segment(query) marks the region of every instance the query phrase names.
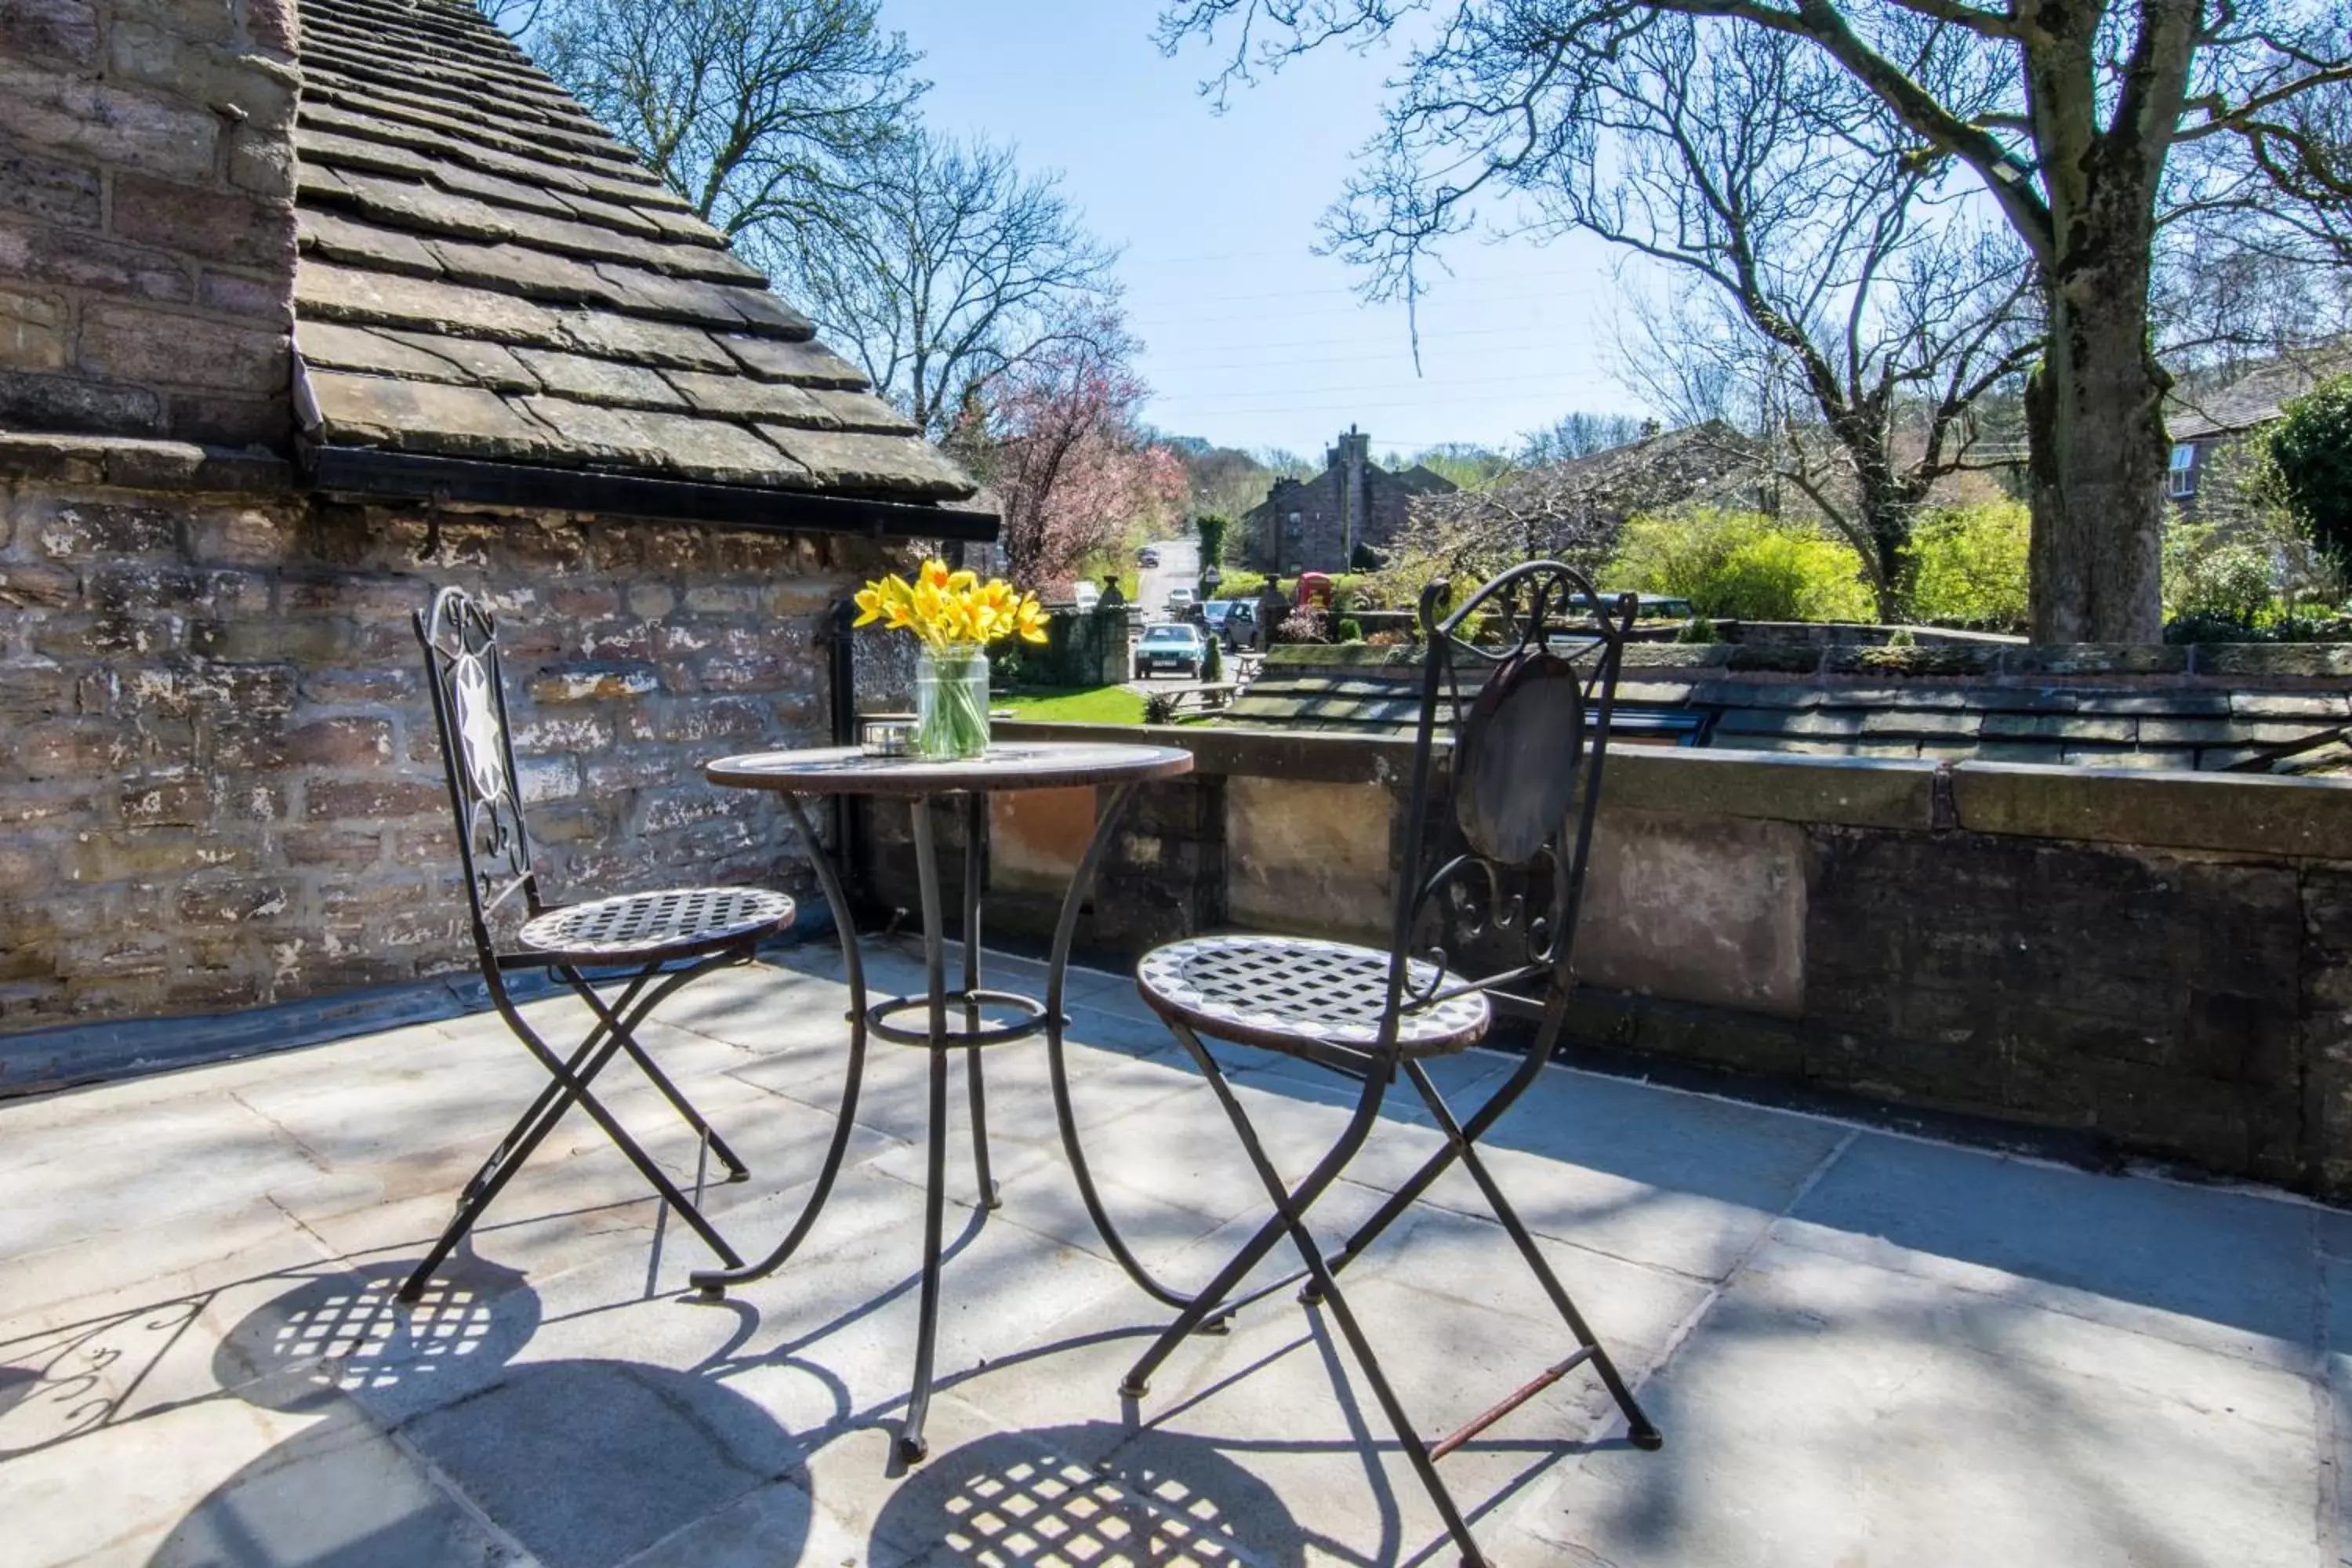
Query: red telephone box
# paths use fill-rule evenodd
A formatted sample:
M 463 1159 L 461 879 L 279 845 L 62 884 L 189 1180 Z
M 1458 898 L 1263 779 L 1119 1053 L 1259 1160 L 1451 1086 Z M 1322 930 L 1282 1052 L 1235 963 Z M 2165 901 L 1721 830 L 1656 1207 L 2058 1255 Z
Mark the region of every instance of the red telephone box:
M 1298 582 L 1297 605 L 1328 611 L 1332 602 L 1332 584 L 1328 575 L 1319 572 L 1301 573 Z

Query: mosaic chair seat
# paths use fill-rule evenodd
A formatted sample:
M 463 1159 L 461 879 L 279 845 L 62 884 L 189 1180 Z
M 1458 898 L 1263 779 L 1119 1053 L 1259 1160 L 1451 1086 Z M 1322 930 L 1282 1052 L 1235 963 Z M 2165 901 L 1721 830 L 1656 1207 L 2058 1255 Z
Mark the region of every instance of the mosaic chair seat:
M 653 1009 L 695 978 L 751 960 L 759 943 L 789 930 L 797 914 L 793 900 L 779 891 L 742 887 L 673 888 L 556 906 L 543 898 L 520 805 L 495 624 L 488 607 L 460 589 L 446 588 L 415 616 L 455 818 L 474 944 L 491 1003 L 512 1031 L 551 1079 L 466 1185 L 449 1226 L 398 1292 L 412 1303 L 533 1152 L 575 1106 L 593 1120 L 670 1208 L 730 1268 L 742 1261 L 687 1194 L 602 1103 L 592 1085 L 616 1056 L 626 1055 L 727 1171 L 726 1181 L 742 1181 L 749 1169 L 661 1069 L 636 1034 Z M 552 974 L 590 1010 L 591 1026 L 569 1052 L 559 1052 L 519 1009 L 507 977 L 530 970 Z
M 1573 981 L 1571 955 L 1623 649 L 1637 611 L 1633 595 L 1603 599 L 1574 568 L 1538 561 L 1501 574 L 1444 614 L 1451 586 L 1433 583 L 1420 603 L 1426 649 L 1402 856 L 1385 949 L 1297 936 L 1240 934 L 1192 938 L 1153 950 L 1139 964 L 1138 986 L 1206 1078 L 1276 1211 L 1134 1363 L 1119 1393 L 1140 1401 L 1154 1372 L 1190 1333 L 1217 1325 L 1281 1285 L 1234 1295 L 1267 1253 L 1286 1237 L 1304 1261 L 1301 1303 L 1327 1309 L 1466 1563 L 1486 1561 L 1437 1468 L 1448 1455 L 1578 1368 L 1590 1366 L 1622 1415 L 1633 1445 L 1654 1449 L 1664 1441 L 1490 1172 L 1478 1143 L 1542 1074 L 1558 1039 Z M 1404 1408 L 1338 1278 L 1455 1163 L 1468 1173 L 1566 1329 L 1561 1356 L 1447 1436 L 1432 1443 Z M 1346 1128 L 1303 1179 L 1278 1172 L 1204 1035 L 1306 1059 L 1357 1080 L 1360 1089 Z M 1325 1250 L 1307 1217 L 1376 1132 L 1386 1092 L 1402 1081 L 1446 1140 L 1337 1250 Z M 1424 1064 L 1479 1042 L 1502 1015 L 1534 1025 L 1519 1062 L 1469 1115 L 1449 1107 Z

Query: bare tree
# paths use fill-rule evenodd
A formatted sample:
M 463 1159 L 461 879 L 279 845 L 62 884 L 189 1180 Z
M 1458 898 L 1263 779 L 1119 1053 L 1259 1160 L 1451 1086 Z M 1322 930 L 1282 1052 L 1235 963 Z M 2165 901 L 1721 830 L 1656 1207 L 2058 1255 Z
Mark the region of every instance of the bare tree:
M 1912 522 L 1937 481 L 1967 466 L 1979 430 L 1979 402 L 2021 374 L 2040 352 L 2032 268 L 2001 227 L 1978 216 L 1944 161 L 1906 156 L 1901 129 L 1838 68 L 1785 34 L 1672 16 L 1629 40 L 1593 109 L 1594 131 L 1613 139 L 1617 158 L 1565 164 L 1559 184 L 1534 194 L 1545 223 L 1583 228 L 1671 267 L 1664 306 L 1639 316 L 1622 357 L 1625 375 L 1649 401 L 1693 426 L 1718 418 L 1738 428 L 1862 555 L 1883 618 L 1904 616 Z
M 1597 414 L 1577 411 L 1563 416 L 1549 426 L 1523 435 L 1515 459 L 1521 468 L 1536 468 L 1585 458 L 1631 443 L 1654 431 L 1642 417 L 1624 414 Z
M 795 303 L 857 359 L 874 383 L 934 436 L 941 435 L 982 383 L 1063 342 L 1099 316 L 1081 307 L 1114 298 L 1109 269 L 1116 255 L 1091 237 L 1053 174 L 1024 174 L 1008 147 L 959 142 L 918 132 L 878 147 L 858 170 L 858 191 L 830 222 L 797 228 L 776 260 L 796 285 Z
M 835 223 L 855 184 L 856 167 L 909 129 L 913 104 L 926 86 L 910 74 L 917 58 L 901 35 L 880 27 L 877 0 L 530 0 L 549 6 L 538 43 L 542 64 L 615 135 L 640 153 L 696 211 L 730 237 L 760 237 Z M 480 0 L 484 5 L 516 5 L 522 0 Z
M 1473 222 L 1480 197 L 1550 184 L 1564 167 L 1612 153 L 1608 142 L 1581 129 L 1627 45 L 1676 17 L 1717 17 L 1803 42 L 1862 88 L 1916 140 L 1916 157 L 1952 160 L 1972 171 L 2036 268 L 2047 340 L 2026 395 L 2033 513 L 2033 634 L 2046 640 L 2153 641 L 2161 619 L 2159 545 L 2167 447 L 2161 405 L 2171 377 L 2151 351 L 2152 299 L 2160 221 L 2171 200 L 2167 168 L 2177 149 L 2211 139 L 2270 155 L 2278 167 L 2311 167 L 2286 135 L 2303 105 L 2352 79 L 2351 0 L 1460 0 L 1412 56 L 1389 111 L 1379 167 L 1359 190 L 1357 249 L 1388 285 L 1411 296 L 1429 245 Z M 1332 41 L 1365 42 L 1390 35 L 1423 0 L 1173 0 L 1160 26 L 1168 47 L 1234 21 L 1239 37 L 1219 86 Z M 2272 179 L 2276 200 L 2329 196 Z

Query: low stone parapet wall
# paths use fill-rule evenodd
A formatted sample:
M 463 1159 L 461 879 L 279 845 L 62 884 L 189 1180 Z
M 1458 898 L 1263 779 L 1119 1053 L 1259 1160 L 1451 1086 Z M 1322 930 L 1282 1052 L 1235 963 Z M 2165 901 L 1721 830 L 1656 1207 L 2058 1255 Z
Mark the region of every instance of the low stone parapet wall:
M 1962 763 L 1895 762 L 1625 747 L 1612 753 L 1578 944 L 1582 989 L 1571 1029 L 1580 1038 L 1914 1105 L 2090 1132 L 2113 1149 L 2352 1197 L 2352 783 Z M 1174 936 L 1223 926 L 1309 931 L 1384 944 L 1411 744 L 1398 740 L 1179 726 L 1148 734 L 1195 752 L 1195 774 L 1139 791 L 1079 932 L 1088 948 L 1126 956 Z M 998 799 L 992 817 L 995 929 L 1045 933 L 1094 805 L 1084 791 Z M 874 887 L 889 901 L 912 904 L 902 807 L 869 824 Z M 1017 725 L 1010 736 L 1102 735 L 1099 727 Z

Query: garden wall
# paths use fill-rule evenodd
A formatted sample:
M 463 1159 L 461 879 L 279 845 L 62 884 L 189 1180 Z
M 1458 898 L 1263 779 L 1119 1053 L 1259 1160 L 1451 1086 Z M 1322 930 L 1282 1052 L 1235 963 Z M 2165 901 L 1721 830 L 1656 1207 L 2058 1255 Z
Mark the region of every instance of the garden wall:
M 0 1094 L 76 1068 L 52 1025 L 208 1013 L 446 973 L 471 967 L 445 785 L 410 618 L 439 584 L 486 592 L 501 618 L 524 786 L 551 894 L 563 899 L 688 879 L 805 884 L 803 856 L 769 797 L 706 785 L 698 764 L 726 751 L 824 742 L 829 733 L 829 684 L 820 637 L 829 606 L 871 567 L 865 543 L 575 517 L 420 511 L 320 503 L 293 492 L 282 465 L 157 444 L 128 448 L 59 439 L 0 479 Z
M 1575 1038 L 1896 1102 L 2088 1132 L 2111 1147 L 2352 1199 L 2352 783 L 1627 748 L 1612 756 L 1581 933 Z M 1150 736 L 1194 751 L 1195 774 L 1139 791 L 1079 935 L 1091 949 L 1127 954 L 1175 936 L 1230 923 L 1384 942 L 1408 742 L 1360 737 L 1179 726 Z M 999 800 L 992 820 L 996 930 L 1048 931 L 1061 881 L 1083 844 L 1088 791 Z M 912 904 L 902 809 L 872 823 L 876 885 L 889 901 Z M 1014 737 L 1102 732 L 1084 727 L 1008 726 Z

